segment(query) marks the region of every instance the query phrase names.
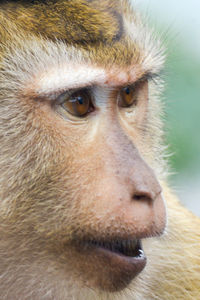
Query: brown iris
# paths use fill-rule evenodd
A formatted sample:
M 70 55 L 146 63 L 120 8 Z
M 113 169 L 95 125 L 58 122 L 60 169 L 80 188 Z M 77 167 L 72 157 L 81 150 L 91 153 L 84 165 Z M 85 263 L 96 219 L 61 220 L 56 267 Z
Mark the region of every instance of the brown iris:
M 120 94 L 119 106 L 124 107 L 128 107 L 134 104 L 136 104 L 136 100 L 137 100 L 135 88 L 130 86 L 128 86 L 121 89 Z
M 66 111 L 75 116 L 81 117 L 86 115 L 86 114 L 92 110 L 92 105 L 91 96 L 88 90 L 84 89 L 83 90 L 77 91 L 73 93 L 70 95 L 66 93 L 66 94 L 61 95 L 61 105 Z

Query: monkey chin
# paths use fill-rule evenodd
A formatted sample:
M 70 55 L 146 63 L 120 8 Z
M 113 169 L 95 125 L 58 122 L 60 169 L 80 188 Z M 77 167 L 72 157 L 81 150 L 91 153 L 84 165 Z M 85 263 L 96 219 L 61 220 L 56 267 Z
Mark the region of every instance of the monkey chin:
M 134 239 L 133 240 L 99 241 L 90 241 L 80 245 L 76 247 L 76 251 L 79 257 L 79 258 L 76 262 L 78 266 L 81 276 L 81 281 L 83 281 L 83 284 L 91 288 L 96 288 L 99 290 L 107 292 L 116 292 L 126 288 L 131 281 L 143 270 L 146 264 L 146 258 L 142 248 L 140 240 Z

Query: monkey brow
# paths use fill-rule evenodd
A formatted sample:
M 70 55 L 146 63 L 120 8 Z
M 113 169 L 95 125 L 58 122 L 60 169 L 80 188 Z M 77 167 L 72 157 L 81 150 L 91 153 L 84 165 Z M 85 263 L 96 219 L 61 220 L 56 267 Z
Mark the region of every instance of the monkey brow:
M 133 74 L 126 74 L 126 71 L 123 75 L 122 71 L 121 74 L 119 70 L 118 74 L 115 70 L 116 75 L 113 75 L 112 73 L 108 76 L 110 77 L 108 81 L 107 80 L 107 85 L 111 85 L 113 87 L 123 87 L 129 85 L 134 85 L 140 82 L 145 81 L 153 81 L 157 85 L 162 77 L 161 71 L 157 72 L 150 70 L 138 72 L 141 74 L 137 75 L 134 73 L 138 73 L 133 70 L 132 72 L 131 72 L 129 72 Z
M 104 69 L 91 67 L 87 66 L 81 66 L 80 68 L 70 69 L 65 70 L 64 67 L 60 73 L 59 70 L 55 69 L 55 72 L 41 74 L 36 81 L 33 88 L 31 88 L 31 94 L 36 100 L 43 99 L 47 99 L 51 101 L 55 99 L 60 93 L 70 90 L 75 90 L 83 88 L 88 88 L 94 86 L 105 86 L 120 87 L 135 84 L 141 81 L 152 80 L 156 82 L 159 77 L 160 79 L 160 74 L 150 71 L 142 72 L 139 77 L 133 76 L 129 77 L 125 72 L 116 72 L 115 70 L 115 75 L 112 75 L 112 73 L 107 73 Z

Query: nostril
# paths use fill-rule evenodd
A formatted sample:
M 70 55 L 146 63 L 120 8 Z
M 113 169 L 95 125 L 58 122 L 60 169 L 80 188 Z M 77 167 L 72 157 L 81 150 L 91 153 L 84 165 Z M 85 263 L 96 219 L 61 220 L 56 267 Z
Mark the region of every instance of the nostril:
M 145 192 L 140 192 L 142 193 L 138 193 L 134 194 L 132 199 L 137 201 L 141 201 L 152 202 L 153 200 L 153 199 L 150 194 Z

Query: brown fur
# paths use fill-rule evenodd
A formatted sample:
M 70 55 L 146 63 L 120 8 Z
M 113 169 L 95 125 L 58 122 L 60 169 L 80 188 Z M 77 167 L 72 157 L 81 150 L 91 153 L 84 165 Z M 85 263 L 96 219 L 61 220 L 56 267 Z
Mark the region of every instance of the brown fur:
M 128 1 L 119 1 L 118 5 L 113 0 L 93 1 L 76 0 L 72 1 L 46 1 L 14 1 L 2 2 L 0 10 L 1 61 L 0 68 L 0 142 L 1 146 L 0 167 L 1 172 L 0 187 L 0 292 L 2 300 L 44 299 L 48 300 L 85 299 L 137 300 L 162 299 L 198 299 L 200 292 L 200 233 L 200 220 L 181 206 L 166 186 L 166 168 L 161 117 L 162 109 L 159 95 L 162 89 L 162 80 L 148 81 L 148 95 L 144 86 L 139 89 L 138 104 L 135 109 L 116 110 L 116 94 L 120 88 L 138 80 L 146 73 L 159 74 L 163 63 L 163 52 L 159 44 L 141 22 L 137 15 L 129 6 Z M 103 72 L 103 80 L 94 89 L 97 100 L 98 111 L 94 116 L 79 120 L 71 118 L 70 123 L 50 101 L 49 94 L 53 97 L 51 91 L 46 90 L 45 79 L 52 75 L 55 80 L 70 67 L 75 67 L 70 76 L 75 76 L 77 65 L 86 68 L 93 67 Z M 143 241 L 145 253 L 147 254 L 147 267 L 128 284 L 129 274 L 115 265 L 105 262 L 103 258 L 84 249 L 80 252 L 71 242 L 85 238 L 129 238 L 133 236 L 145 237 L 154 236 Z M 155 200 L 154 205 L 147 206 L 146 199 L 139 203 L 135 201 L 130 204 L 129 194 L 146 179 L 145 187 L 153 193 L 159 188 L 154 174 L 148 165 L 153 169 L 162 186 L 168 209 L 168 226 L 163 236 L 157 237 L 163 229 L 165 220 L 163 204 L 160 198 Z M 58 96 L 63 90 L 54 92 Z

